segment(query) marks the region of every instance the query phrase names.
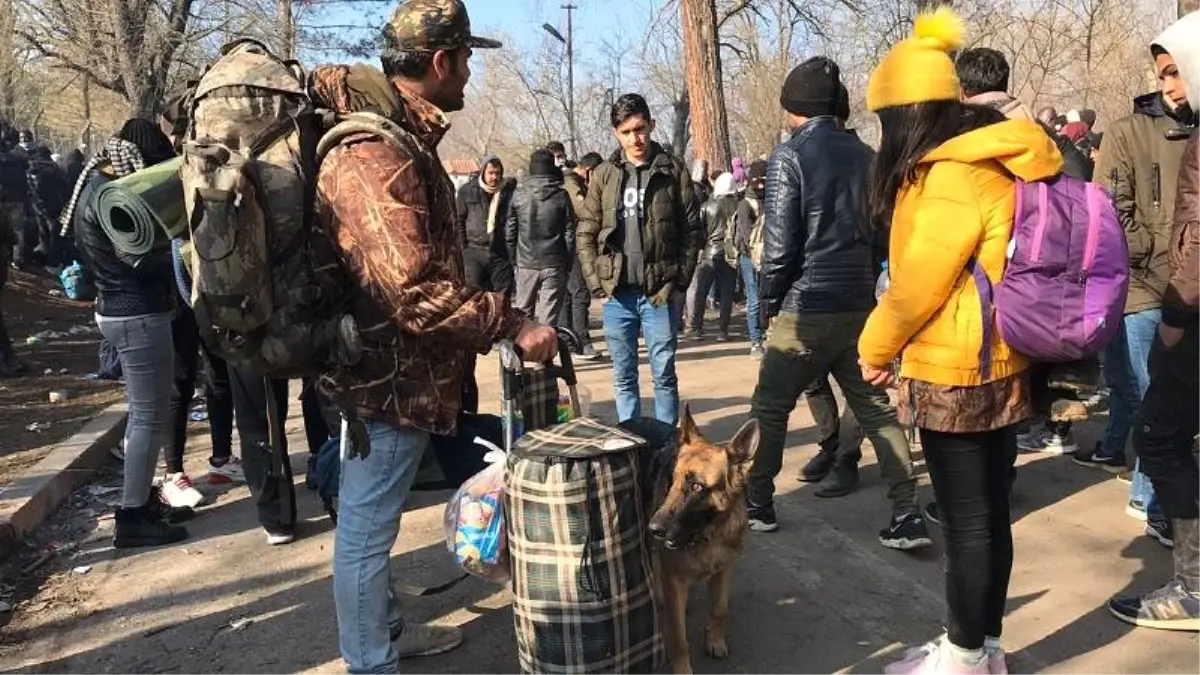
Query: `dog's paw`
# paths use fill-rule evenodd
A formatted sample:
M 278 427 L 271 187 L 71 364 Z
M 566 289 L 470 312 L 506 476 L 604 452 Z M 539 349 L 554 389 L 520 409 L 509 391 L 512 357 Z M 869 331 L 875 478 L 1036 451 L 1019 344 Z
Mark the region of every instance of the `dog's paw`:
M 724 636 L 716 636 L 713 631 L 710 629 L 706 631 L 705 650 L 707 655 L 714 659 L 723 660 L 727 658 L 729 654 L 729 650 L 727 642 Z

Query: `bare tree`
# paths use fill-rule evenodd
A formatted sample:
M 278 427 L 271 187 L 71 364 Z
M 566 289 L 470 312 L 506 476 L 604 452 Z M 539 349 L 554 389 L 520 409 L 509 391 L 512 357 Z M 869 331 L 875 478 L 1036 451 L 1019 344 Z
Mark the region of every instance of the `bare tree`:
M 16 31 L 27 47 L 61 68 L 87 75 L 93 85 L 115 92 L 127 101 L 131 114 L 144 117 L 153 116 L 161 102 L 177 52 L 186 38 L 194 0 L 21 0 L 23 17 Z

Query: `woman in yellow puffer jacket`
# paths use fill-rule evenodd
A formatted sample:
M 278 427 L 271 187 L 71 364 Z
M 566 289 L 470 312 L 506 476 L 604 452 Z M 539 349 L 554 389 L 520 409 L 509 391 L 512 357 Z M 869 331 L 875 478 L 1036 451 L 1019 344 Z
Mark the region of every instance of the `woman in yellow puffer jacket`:
M 960 103 L 960 88 L 949 52 L 959 46 L 964 32 L 960 21 L 948 8 L 917 18 L 914 36 L 896 45 L 870 77 L 867 105 L 880 116 L 883 136 L 871 179 L 871 207 L 875 222 L 891 226 L 889 258 L 890 285 L 862 332 L 858 346 L 865 380 L 886 385 L 895 377 L 890 364 L 900 358 L 901 415 L 918 427 L 946 539 L 947 636 L 912 651 L 886 671 L 897 673 L 1007 673 L 999 638 L 1013 556 L 1008 496 L 1015 445 L 1014 425 L 1029 416 L 1028 362 L 1000 339 L 991 316 L 983 316 L 980 297 L 967 265 L 976 260 L 994 284 L 1002 278 L 1012 231 L 1016 178 L 1032 181 L 1053 177 L 1061 170 L 1062 158 L 1049 137 L 1034 122 L 1006 120 L 998 111 Z M 985 320 L 991 333 L 990 349 L 983 354 Z

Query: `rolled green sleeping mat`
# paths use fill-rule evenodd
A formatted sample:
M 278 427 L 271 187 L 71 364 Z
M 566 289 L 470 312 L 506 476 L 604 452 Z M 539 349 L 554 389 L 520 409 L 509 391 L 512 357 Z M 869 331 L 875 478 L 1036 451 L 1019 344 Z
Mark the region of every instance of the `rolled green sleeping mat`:
M 131 255 L 143 255 L 157 246 L 165 245 L 173 238 L 186 236 L 187 228 L 183 194 L 179 171 L 184 160 L 180 157 L 141 170 L 119 179 L 104 184 L 97 190 L 97 212 L 102 228 L 117 249 Z

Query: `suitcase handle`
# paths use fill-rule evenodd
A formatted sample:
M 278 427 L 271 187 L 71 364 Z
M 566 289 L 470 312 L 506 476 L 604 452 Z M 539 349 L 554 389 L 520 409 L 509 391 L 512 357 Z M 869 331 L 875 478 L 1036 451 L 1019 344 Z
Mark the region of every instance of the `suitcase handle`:
M 577 387 L 578 381 L 571 354 L 580 344 L 580 339 L 571 331 L 561 327 L 556 329 L 559 346 L 559 364 L 550 361 L 543 364 L 556 379 L 561 379 L 567 385 L 571 404 L 575 417 L 582 416 Z M 515 401 L 520 390 L 520 378 L 525 360 L 523 350 L 508 339 L 499 343 L 503 401 Z

